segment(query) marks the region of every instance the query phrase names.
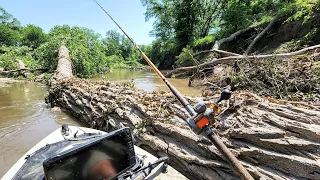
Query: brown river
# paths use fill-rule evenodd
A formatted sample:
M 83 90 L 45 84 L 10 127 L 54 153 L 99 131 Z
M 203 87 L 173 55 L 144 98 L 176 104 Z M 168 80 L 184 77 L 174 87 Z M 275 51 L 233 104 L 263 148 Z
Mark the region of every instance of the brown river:
M 8 82 L 0 79 L 0 163 L 0 177 L 2 177 L 19 158 L 42 139 L 58 128 L 63 124 L 83 126 L 67 113 L 56 109 L 48 109 L 44 101 L 48 88 L 48 87 L 40 83 L 28 82 Z M 94 79 L 100 79 L 114 81 L 134 80 L 136 87 L 143 89 L 149 92 L 154 91 L 168 91 L 168 89 L 156 75 L 151 71 L 137 71 L 121 69 L 122 70 L 116 70 L 100 76 Z M 198 95 L 200 90 L 188 87 L 188 79 L 169 79 L 172 84 L 185 95 Z

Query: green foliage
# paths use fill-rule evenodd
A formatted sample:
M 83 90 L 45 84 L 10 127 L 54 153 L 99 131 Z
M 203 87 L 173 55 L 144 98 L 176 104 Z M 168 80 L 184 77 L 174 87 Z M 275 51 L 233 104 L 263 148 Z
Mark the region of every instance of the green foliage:
M 195 46 L 196 46 L 212 43 L 214 40 L 215 42 L 216 37 L 213 33 L 212 35 L 204 36 L 206 37 L 200 38 L 195 40 L 192 45 Z
M 219 9 L 221 16 L 219 23 L 219 27 L 221 28 L 221 33 L 223 36 L 227 36 L 237 31 L 245 28 L 251 26 L 257 26 L 269 22 L 272 18 L 276 16 L 280 16 L 288 13 L 288 11 L 284 9 L 290 5 L 292 1 L 298 1 L 296 0 L 257 0 L 249 1 L 233 0 L 228 1 L 220 3 Z
M 221 20 L 221 26 L 222 30 L 225 31 L 226 34 L 230 34 L 238 30 L 248 26 L 250 25 L 249 17 L 250 15 L 250 7 L 248 7 L 246 3 L 239 3 L 239 1 L 237 0 L 230 0 L 226 5 L 225 9 L 221 9 L 222 13 Z
M 158 39 L 152 42 L 152 49 L 150 53 L 150 56 L 148 56 L 152 61 L 155 64 L 159 65 L 159 64 L 164 62 L 171 56 L 176 56 L 176 48 L 177 50 L 176 43 L 173 41 L 163 41 L 159 39 Z
M 253 22 L 252 26 L 257 26 L 268 23 L 269 22 L 272 20 L 273 16 L 269 15 L 266 15 L 262 16 L 260 20 L 255 22 Z
M 141 45 L 140 48 L 149 58 L 152 56 L 152 45 Z M 140 64 L 144 64 L 147 65 L 147 63 L 139 53 L 139 62 Z
M 168 68 L 173 64 L 172 57 L 179 55 L 182 49 L 187 45 L 191 44 L 195 40 L 207 36 L 212 27 L 216 22 L 214 17 L 218 14 L 217 8 L 218 4 L 215 0 L 161 0 L 157 1 L 151 0 L 141 0 L 142 3 L 147 9 L 145 14 L 148 21 L 151 17 L 157 19 L 154 23 L 153 30 L 151 31 L 151 35 L 155 36 L 156 40 L 152 44 L 152 50 L 151 59 L 154 63 L 159 64 L 160 68 Z
M 14 45 L 18 45 L 18 44 L 20 40 L 19 30 L 20 26 L 20 22 L 5 10 L 4 8 L 0 7 L 0 45 L 7 45 L 9 46 Z
M 58 48 L 62 45 L 62 42 L 67 46 L 70 52 L 70 57 L 72 61 L 75 74 L 80 77 L 90 77 L 98 73 L 104 72 L 109 66 L 107 60 L 106 55 L 104 52 L 104 47 L 100 41 L 100 35 L 95 33 L 91 30 L 86 28 L 72 27 L 66 25 L 62 26 L 56 26 L 50 30 L 49 34 L 50 38 L 49 38 L 48 42 L 41 44 L 35 51 L 36 55 L 36 59 L 46 68 L 53 70 L 57 67 L 57 52 Z
M 80 77 L 91 77 L 96 75 L 96 74 L 105 72 L 109 68 L 133 66 L 139 65 L 139 53 L 134 50 L 130 42 L 120 34 L 115 31 L 108 31 L 106 38 L 102 39 L 100 35 L 91 30 L 86 28 L 72 27 L 65 25 L 63 26 L 56 26 L 50 30 L 48 41 L 40 45 L 35 51 L 36 58 L 43 66 L 52 70 L 55 70 L 57 63 L 57 49 L 62 45 L 62 41 L 66 45 L 70 52 L 70 57 L 72 61 L 75 74 Z
M 102 39 L 102 41 L 106 48 L 106 52 L 107 56 L 112 56 L 111 60 L 112 58 L 113 60 L 116 55 L 118 60 L 119 61 L 111 61 L 114 62 L 110 65 L 113 67 L 121 67 L 134 66 L 138 66 L 140 65 L 139 60 L 140 62 L 140 53 L 136 50 L 135 50 L 130 41 L 130 40 L 123 35 L 114 30 L 113 30 L 106 32 L 106 38 Z M 118 62 L 118 64 L 115 63 Z
M 28 68 L 38 68 L 40 67 L 49 69 L 51 73 L 55 71 L 58 61 L 58 49 L 62 44 L 66 45 L 70 53 L 70 58 L 73 63 L 73 70 L 76 75 L 80 77 L 91 77 L 106 71 L 110 68 L 134 66 L 139 66 L 141 60 L 139 52 L 135 50 L 128 39 L 116 31 L 110 31 L 106 33 L 106 37 L 102 39 L 101 35 L 96 33 L 92 30 L 85 28 L 75 27 L 71 27 L 67 25 L 53 27 L 48 34 L 44 33 L 42 29 L 34 25 L 28 25 L 25 27 L 20 26 L 20 22 L 10 14 L 0 7 L 0 67 L 7 70 L 12 69 L 16 69 L 17 65 L 16 59 L 19 59 L 23 61 Z
M 27 25 L 27 27 L 23 28 L 22 31 L 22 44 L 24 45 L 32 48 L 35 49 L 41 45 L 39 44 L 41 44 L 47 41 L 48 37 L 47 36 L 40 27 L 38 27 L 34 25 Z
M 193 60 L 192 57 L 193 53 L 194 55 L 192 48 L 191 50 L 190 46 L 185 47 L 187 48 L 183 48 L 182 52 L 181 52 L 178 57 L 177 55 L 177 60 L 176 64 L 179 66 L 191 66 L 196 65 Z
M 4 24 L 0 24 L 0 45 L 5 45 L 9 46 L 18 45 L 18 44 L 20 40 L 20 36 L 18 31 L 12 29 L 6 25 Z
M 123 37 L 121 34 L 114 30 L 110 31 L 109 30 L 106 34 L 106 38 L 102 39 L 103 44 L 107 47 L 106 49 L 106 53 L 109 55 L 121 55 L 121 50 L 119 48 L 120 45 Z
M 318 10 L 320 10 L 320 5 L 319 0 L 296 0 L 291 3 L 290 3 L 283 8 L 284 9 L 283 11 L 289 12 L 293 12 L 293 15 L 288 18 L 287 21 L 300 20 L 302 19 L 304 23 L 310 19 L 313 15 L 313 11 L 317 9 Z
M 174 3 L 176 3 L 172 0 L 163 0 L 159 1 L 149 0 L 141 0 L 142 3 L 147 9 L 145 13 L 146 19 L 146 21 L 152 18 L 156 18 L 156 20 L 154 23 L 154 28 L 150 33 L 158 38 L 165 41 L 169 41 L 173 39 L 174 37 L 174 25 L 175 19 L 174 15 L 175 7 Z
M 181 57 L 176 55 L 181 53 L 182 49 L 188 45 L 195 46 L 199 46 L 207 44 L 219 39 L 226 37 L 239 30 L 252 26 L 256 26 L 265 25 L 271 21 L 274 17 L 288 18 L 287 21 L 298 20 L 305 22 L 315 15 L 320 9 L 320 0 L 230 0 L 226 1 L 206 0 L 141 0 L 143 5 L 147 7 L 146 14 L 146 20 L 152 18 L 156 19 L 151 34 L 155 36 L 157 40 L 152 45 L 152 52 L 156 53 L 152 59 L 159 64 L 160 68 L 170 68 L 175 61 L 170 58 L 171 56 L 180 57 L 178 64 L 181 64 Z M 209 35 L 210 31 L 213 34 Z
M 320 37 L 320 29 L 318 28 L 313 28 L 310 32 L 303 37 L 299 39 L 295 39 L 291 41 L 286 43 L 285 45 L 287 50 L 294 51 L 298 50 L 301 47 L 307 45 L 314 45 L 314 40 L 318 37 Z M 279 49 L 278 52 L 281 52 L 282 49 Z
M 200 55 L 195 58 L 193 56 L 199 52 L 194 52 L 194 50 L 189 46 L 185 47 L 187 48 L 183 48 L 183 49 L 179 55 L 179 56 L 175 57 L 177 58 L 176 65 L 181 67 L 182 66 L 194 66 L 200 63 L 204 63 L 206 60 L 207 59 L 202 57 L 205 57 Z M 206 54 L 205 56 L 207 56 Z
M 32 52 L 30 48 L 26 46 L 19 47 L 9 46 L 1 46 L 0 49 L 0 67 L 5 68 L 3 69 L 8 70 L 17 69 L 18 65 L 16 59 L 19 59 L 24 62 L 25 66 L 29 68 L 37 68 L 39 67 L 35 61 L 32 56 Z
M 20 22 L 5 10 L 4 8 L 0 7 L 0 23 L 7 26 L 12 29 L 16 30 L 19 29 L 20 25 Z
M 176 20 L 177 20 L 174 26 L 175 30 L 175 37 L 178 49 L 178 53 L 179 52 L 191 42 L 194 36 L 194 30 L 197 23 L 196 10 L 197 12 L 197 2 L 194 0 L 182 0 L 176 3 L 175 12 Z

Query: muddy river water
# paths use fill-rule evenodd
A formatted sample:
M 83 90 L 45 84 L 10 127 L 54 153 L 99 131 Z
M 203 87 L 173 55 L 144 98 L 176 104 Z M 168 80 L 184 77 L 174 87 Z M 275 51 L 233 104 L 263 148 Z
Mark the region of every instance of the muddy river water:
M 44 101 L 48 88 L 43 84 L 31 82 L 8 82 L 0 79 L 0 163 L 0 177 L 2 177 L 18 159 L 39 141 L 64 124 L 82 126 L 84 125 L 78 123 L 73 117 L 66 113 L 56 109 L 48 109 Z M 136 87 L 150 92 L 158 90 L 164 91 L 168 91 L 167 87 L 162 82 L 153 72 L 149 71 L 116 70 L 113 71 L 95 78 L 106 80 L 115 81 L 134 80 Z M 185 95 L 197 95 L 201 92 L 197 89 L 188 87 L 188 79 L 170 79 L 170 82 Z

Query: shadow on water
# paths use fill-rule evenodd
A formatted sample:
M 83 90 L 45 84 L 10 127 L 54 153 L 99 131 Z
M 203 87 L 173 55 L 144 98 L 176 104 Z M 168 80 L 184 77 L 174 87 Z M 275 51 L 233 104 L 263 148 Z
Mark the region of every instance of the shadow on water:
M 47 87 L 39 83 L 25 82 L 18 82 L 8 83 L 0 82 L 0 147 L 0 177 L 2 177 L 11 166 L 25 153 L 32 147 L 45 137 L 58 128 L 63 124 L 66 124 L 82 126 L 82 125 L 75 121 L 72 117 L 65 113 L 58 110 L 53 110 L 47 109 L 44 99 L 47 91 Z

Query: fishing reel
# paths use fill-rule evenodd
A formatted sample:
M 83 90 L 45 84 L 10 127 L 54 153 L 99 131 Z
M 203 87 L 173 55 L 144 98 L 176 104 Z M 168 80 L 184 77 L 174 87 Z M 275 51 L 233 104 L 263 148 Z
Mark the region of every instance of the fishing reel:
M 215 115 L 220 113 L 219 104 L 221 101 L 230 99 L 232 91 L 226 89 L 222 91 L 222 92 L 219 99 L 214 103 L 209 103 L 207 104 L 203 102 L 196 104 L 193 108 L 195 112 L 195 113 L 192 117 L 187 120 L 189 125 L 196 134 L 200 134 L 206 130 L 214 123 L 214 117 Z

